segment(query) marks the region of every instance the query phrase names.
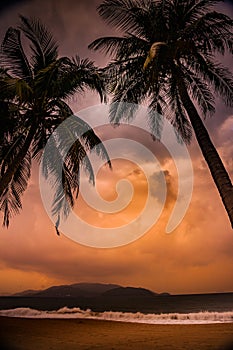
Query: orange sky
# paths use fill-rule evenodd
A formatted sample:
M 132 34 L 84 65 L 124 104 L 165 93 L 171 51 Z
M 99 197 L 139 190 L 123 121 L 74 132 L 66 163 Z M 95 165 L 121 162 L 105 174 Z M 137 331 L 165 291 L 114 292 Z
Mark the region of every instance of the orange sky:
M 194 186 L 191 204 L 182 222 L 172 234 L 165 234 L 165 228 L 177 194 L 177 176 L 173 162 L 158 143 L 139 134 L 135 136 L 152 149 L 161 162 L 168 187 L 168 199 L 163 212 L 156 225 L 142 237 L 134 242 L 125 246 L 111 249 L 98 249 L 83 246 L 70 240 L 65 235 L 57 236 L 53 226 L 42 205 L 38 185 L 38 167 L 34 165 L 32 177 L 27 191 L 24 196 L 22 213 L 13 219 L 8 230 L 1 228 L 0 239 L 0 294 L 14 292 L 26 289 L 42 289 L 54 284 L 73 283 L 85 281 L 90 282 L 102 282 L 145 287 L 158 292 L 183 293 L 192 293 L 233 291 L 233 234 L 221 201 L 195 140 L 189 148 L 194 170 Z M 55 32 L 61 44 L 62 54 L 72 55 L 78 52 L 83 56 L 91 56 L 85 46 L 98 36 L 106 35 L 106 27 L 102 25 L 95 12 L 95 3 L 87 5 L 82 2 L 76 3 L 77 15 L 70 1 L 56 1 L 57 5 L 51 0 L 42 9 L 40 0 L 28 1 L 0 14 L 2 34 L 8 25 L 16 23 L 17 13 L 40 16 Z M 132 218 L 141 210 L 147 193 L 147 186 L 144 175 L 134 163 L 119 159 L 113 162 L 113 172 L 103 169 L 99 172 L 97 187 L 105 200 L 112 200 L 116 194 L 115 187 L 117 180 L 125 178 L 131 181 L 135 191 L 132 202 L 127 208 L 116 215 L 93 212 L 80 197 L 76 207 L 81 217 L 98 226 L 112 227 L 116 224 L 123 223 Z M 217 99 L 217 109 L 214 118 L 204 121 L 228 171 L 233 179 L 233 110 L 225 109 Z M 86 106 L 90 106 L 98 100 L 92 93 L 71 102 L 76 111 Z M 121 135 L 121 130 L 114 129 L 107 132 L 115 137 Z M 107 60 L 96 56 L 98 63 L 103 63 Z

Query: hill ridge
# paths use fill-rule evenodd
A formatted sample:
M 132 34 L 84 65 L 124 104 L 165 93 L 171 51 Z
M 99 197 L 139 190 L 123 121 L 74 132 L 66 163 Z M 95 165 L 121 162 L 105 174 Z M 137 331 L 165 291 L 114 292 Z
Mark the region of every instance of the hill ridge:
M 117 284 L 105 283 L 89 283 L 81 282 L 79 283 L 59 285 L 52 286 L 43 290 L 26 290 L 21 292 L 15 293 L 11 296 L 36 297 L 85 297 L 89 298 L 98 297 L 108 297 L 141 296 L 147 297 L 154 296 L 169 294 L 170 293 L 156 293 L 148 289 L 140 287 L 122 286 Z

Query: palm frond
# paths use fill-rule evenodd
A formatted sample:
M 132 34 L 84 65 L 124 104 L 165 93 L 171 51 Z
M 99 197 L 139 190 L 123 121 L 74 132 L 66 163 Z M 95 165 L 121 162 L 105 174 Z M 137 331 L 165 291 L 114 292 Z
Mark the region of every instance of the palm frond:
M 88 59 L 81 59 L 77 54 L 72 60 L 73 64 L 71 68 L 71 73 L 73 76 L 73 83 L 77 85 L 76 89 L 80 86 L 81 89 L 87 88 L 97 92 L 99 94 L 101 102 L 106 102 L 106 95 L 105 88 L 103 82 L 102 72 L 95 66 L 93 62 Z
M 195 73 L 190 71 L 190 70 L 183 66 L 184 74 L 186 80 L 188 81 L 189 91 L 190 94 L 197 103 L 202 112 L 204 116 L 210 115 L 211 116 L 215 112 L 214 101 L 214 97 L 211 91 L 209 86 L 197 76 L 196 75 Z
M 164 118 L 162 114 L 162 110 L 159 103 L 156 103 L 156 109 L 153 109 L 152 106 L 153 105 L 152 103 L 149 105 L 147 117 L 148 119 L 148 124 L 150 129 L 152 133 L 152 138 L 155 139 L 160 140 L 161 138 L 163 128 L 164 124 Z
M 205 13 L 202 17 L 198 17 L 194 22 L 189 25 L 183 30 L 181 34 L 181 38 L 185 39 L 189 39 L 191 37 L 193 42 L 195 42 L 196 46 L 200 49 L 204 50 L 204 52 L 213 52 L 215 51 L 224 54 L 226 49 L 232 51 L 232 30 L 233 20 L 229 16 L 213 11 L 211 12 Z
M 65 99 L 77 92 L 81 93 L 87 88 L 97 92 L 102 100 L 105 100 L 106 96 L 101 75 L 101 74 L 91 61 L 87 59 L 80 59 L 78 55 L 72 59 L 65 57 L 60 58 L 49 65 L 45 68 L 39 71 L 35 78 L 36 91 L 39 96 L 43 95 L 50 99 L 54 98 Z
M 5 80 L 5 86 L 7 93 L 9 93 L 8 97 L 10 94 L 14 94 L 14 98 L 20 103 L 18 104 L 29 103 L 32 101 L 33 95 L 33 91 L 29 84 L 23 79 L 9 79 Z
M 57 216 L 62 215 L 67 216 L 74 204 L 74 197 L 77 197 L 79 190 L 80 167 L 83 167 L 89 178 L 90 183 L 94 185 L 95 181 L 94 176 L 94 172 L 88 156 L 89 151 L 94 152 L 106 161 L 110 168 L 112 166 L 106 150 L 100 139 L 98 137 L 87 123 L 78 117 L 72 116 L 63 127 L 58 128 L 51 136 L 47 145 L 47 149 L 46 156 L 42 158 L 42 168 L 45 178 L 50 177 L 55 195 L 53 201 L 52 213 Z
M 34 18 L 27 18 L 23 16 L 20 16 L 21 22 L 19 26 L 20 29 L 31 42 L 30 46 L 33 52 L 32 60 L 33 62 L 33 67 L 34 73 L 37 73 L 39 70 L 44 68 L 50 64 L 57 59 L 58 55 L 58 51 L 57 50 L 58 46 L 56 41 L 54 40 L 53 36 L 48 30 L 38 19 Z
M 219 2 L 223 2 L 223 0 L 198 0 L 200 1 L 194 0 L 188 0 L 190 1 L 181 2 L 177 2 L 177 4 L 181 3 L 180 4 L 183 8 L 184 17 L 183 20 L 185 23 L 190 24 L 192 23 L 202 16 L 206 14 L 207 10 L 209 13 L 210 11 L 215 5 L 221 3 Z
M 99 5 L 97 9 L 100 16 L 109 24 L 113 25 L 118 29 L 123 30 L 129 32 L 137 31 L 141 27 L 140 23 L 138 19 L 148 7 L 151 2 L 152 1 L 140 0 L 105 0 Z
M 113 55 L 117 53 L 122 46 L 123 45 L 125 45 L 125 38 L 121 37 L 102 37 L 104 38 L 99 38 L 95 40 L 90 44 L 88 46 L 89 49 L 102 52 L 106 54 L 108 54 Z
M 193 61 L 189 62 L 191 68 L 195 70 L 199 75 L 203 77 L 203 79 L 210 83 L 214 91 L 222 98 L 226 105 L 233 106 L 233 79 L 232 74 L 229 69 L 228 69 L 221 64 L 217 62 L 213 62 L 209 59 L 204 59 L 202 55 L 196 55 L 193 57 Z
M 32 73 L 30 65 L 22 46 L 21 38 L 21 34 L 19 30 L 14 28 L 10 27 L 7 31 L 1 46 L 1 63 L 4 67 L 8 69 L 9 72 L 17 77 L 22 78 L 26 81 L 30 81 L 32 77 Z
M 164 115 L 172 124 L 177 132 L 176 134 L 178 142 L 184 142 L 188 144 L 191 142 L 192 134 L 192 127 L 188 119 L 187 114 L 183 106 L 179 93 L 178 88 L 177 81 L 181 77 L 174 72 L 173 77 L 168 80 L 164 97 L 166 102 L 166 107 L 162 110 L 164 111 Z
M 61 215 L 65 217 L 66 218 L 70 212 L 74 205 L 74 200 L 71 185 L 72 179 L 71 174 L 67 168 L 65 164 L 63 165 L 61 182 L 57 183 L 55 189 L 55 195 L 53 200 L 52 213 L 55 217 L 56 215 L 58 220 L 59 219 Z M 56 227 L 58 230 L 59 226 L 59 222 L 57 222 Z
M 10 140 L 8 139 L 6 139 L 4 143 L 1 144 L 0 149 L 0 170 L 1 176 L 3 175 L 5 171 L 8 167 L 9 163 L 12 163 L 14 160 L 15 155 L 19 152 L 25 139 L 24 135 L 20 134 L 22 135 L 15 135 L 15 137 Z
M 0 211 L 2 211 L 4 216 L 3 221 L 3 226 L 9 227 L 10 218 L 19 213 L 20 209 L 22 209 L 22 203 L 21 198 L 27 187 L 28 181 L 30 177 L 31 169 L 31 159 L 30 152 L 28 152 L 19 166 L 14 175 L 11 181 L 8 185 L 0 199 Z
M 145 50 L 148 46 L 148 42 L 145 39 L 139 38 L 132 34 L 128 34 L 127 36 L 121 37 L 106 37 L 97 39 L 91 43 L 88 47 L 90 49 L 102 52 L 106 54 L 113 55 L 120 60 L 126 59 L 130 57 L 137 57 L 138 55 L 145 54 Z
M 105 147 L 101 140 L 98 136 L 90 126 L 90 125 L 83 120 L 77 116 L 74 116 L 70 122 L 69 124 L 69 128 L 68 133 L 72 132 L 74 142 L 71 144 L 75 144 L 76 140 L 80 139 L 80 141 L 84 146 L 86 150 L 92 151 L 94 152 L 104 160 L 105 160 L 109 167 L 111 168 L 111 162 L 109 158 L 109 156 Z
M 136 75 L 130 76 L 126 70 L 125 74 L 121 80 L 117 85 L 114 91 L 114 96 L 110 108 L 109 112 L 109 116 L 110 122 L 116 124 L 123 120 L 128 122 L 133 119 L 135 115 L 135 111 L 137 110 L 136 106 L 143 102 L 146 97 L 147 89 L 147 85 L 143 76 L 142 72 L 138 71 Z
M 172 121 L 173 126 L 174 126 L 177 131 L 177 138 L 179 142 L 180 142 L 184 141 L 186 144 L 190 144 L 192 136 L 192 127 L 188 119 L 181 101 L 179 97 L 177 95 L 176 102 L 176 106 L 174 111 L 175 113 L 175 117 Z

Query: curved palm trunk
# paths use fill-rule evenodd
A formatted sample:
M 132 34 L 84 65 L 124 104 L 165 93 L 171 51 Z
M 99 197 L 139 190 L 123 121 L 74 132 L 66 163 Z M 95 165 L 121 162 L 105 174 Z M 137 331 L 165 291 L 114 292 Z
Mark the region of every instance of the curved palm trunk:
M 0 198 L 1 198 L 5 190 L 11 181 L 18 167 L 26 155 L 33 139 L 36 129 L 35 125 L 33 125 L 30 129 L 23 145 L 20 152 L 18 154 L 14 159 L 14 161 L 10 164 L 9 165 L 6 171 L 2 176 L 0 179 Z
M 193 103 L 188 94 L 184 81 L 180 75 L 177 82 L 179 91 L 180 97 L 191 122 L 196 138 L 201 149 L 203 155 L 207 163 L 211 173 L 213 179 L 215 183 L 219 193 L 230 220 L 233 229 L 233 187 L 229 176 L 221 160 L 217 151 L 214 146 L 206 129 Z

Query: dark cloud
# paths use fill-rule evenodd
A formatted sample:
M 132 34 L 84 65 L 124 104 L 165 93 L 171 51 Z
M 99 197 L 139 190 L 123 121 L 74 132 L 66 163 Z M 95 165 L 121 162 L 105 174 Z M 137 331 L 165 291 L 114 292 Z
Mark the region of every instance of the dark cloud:
M 231 5 L 233 8 L 233 0 L 225 0 L 224 2 L 227 4 Z
M 156 197 L 159 201 L 162 201 L 163 195 L 163 179 L 165 179 L 167 192 L 167 195 L 165 207 L 166 208 L 176 200 L 177 196 L 176 183 L 175 178 L 173 173 L 172 176 L 168 170 L 162 170 L 164 171 L 159 171 L 155 172 L 151 175 L 149 180 L 152 188 L 151 191 L 152 196 Z
M 0 14 L 5 11 L 10 10 L 14 8 L 14 6 L 18 6 L 23 3 L 31 1 L 32 0 L 1 0 L 0 5 Z

